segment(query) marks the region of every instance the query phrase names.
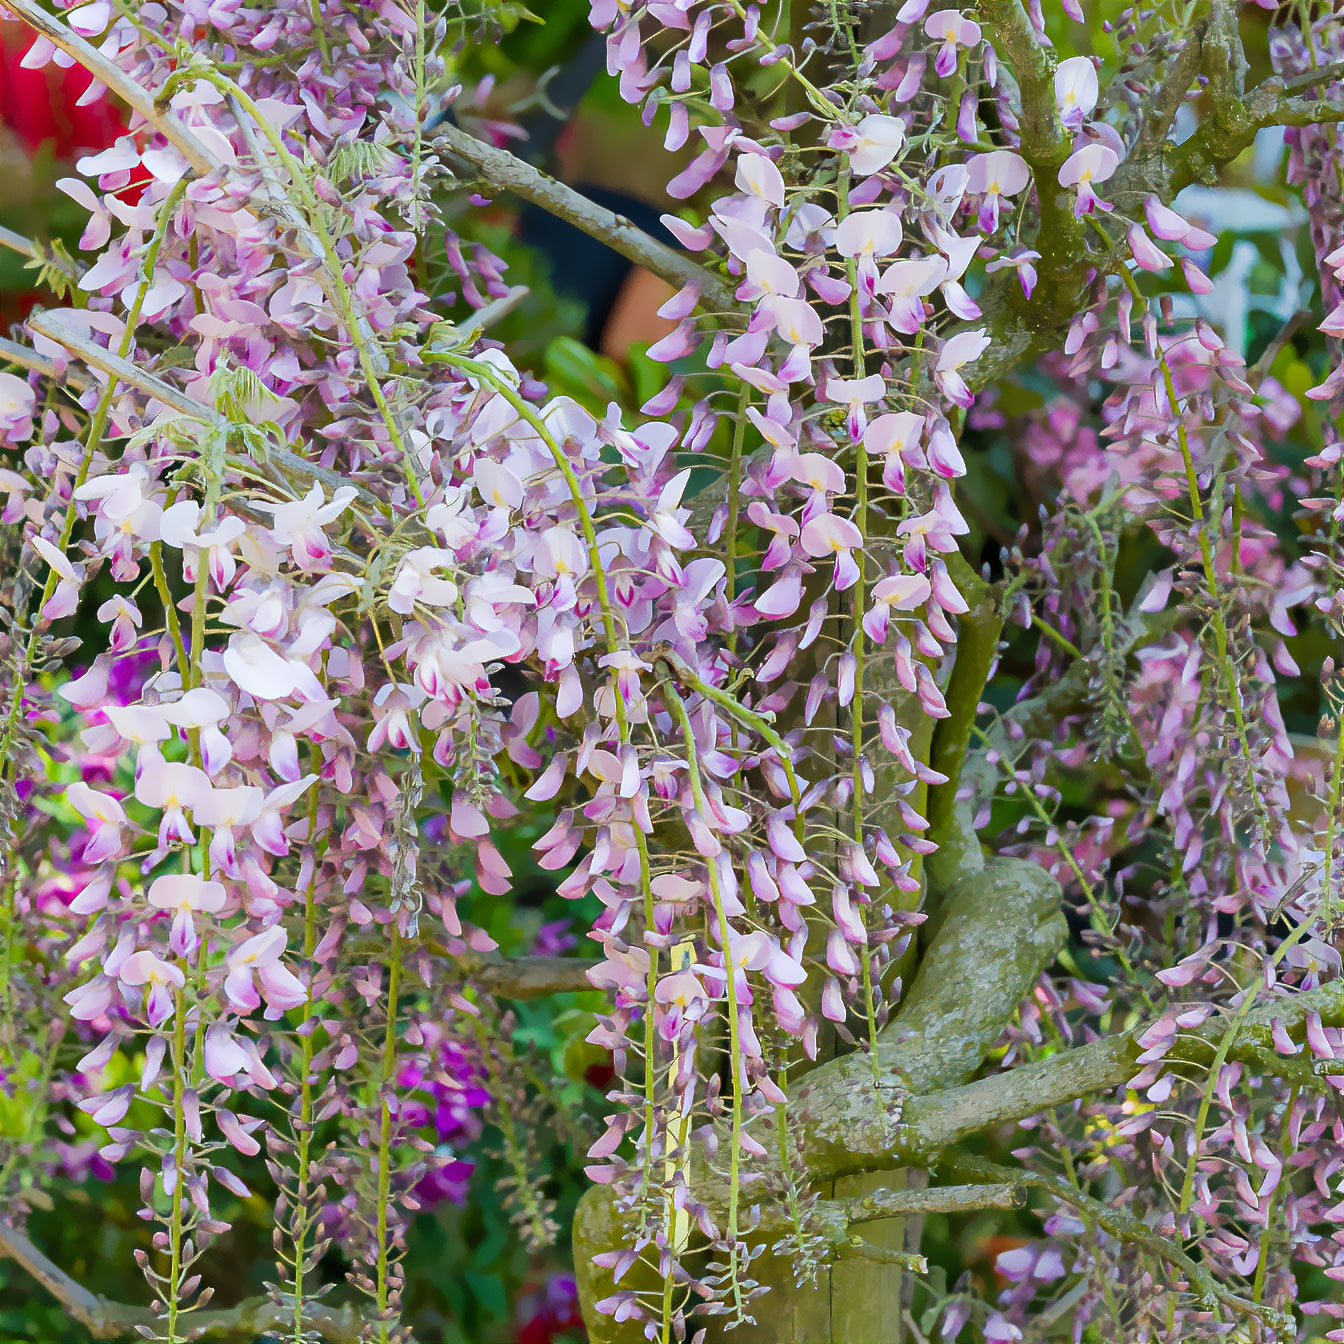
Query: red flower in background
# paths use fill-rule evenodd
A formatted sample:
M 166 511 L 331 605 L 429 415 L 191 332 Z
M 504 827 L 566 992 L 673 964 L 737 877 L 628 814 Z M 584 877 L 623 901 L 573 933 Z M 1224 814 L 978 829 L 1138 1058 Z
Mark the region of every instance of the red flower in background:
M 519 1321 L 514 1344 L 550 1344 L 561 1336 L 572 1338 L 584 1329 L 578 1301 L 577 1285 L 573 1275 L 566 1273 L 554 1273 L 537 1289 L 524 1295 L 519 1304 Z
M 106 148 L 128 129 L 121 109 L 105 94 L 83 107 L 77 101 L 90 88 L 91 76 L 79 66 L 62 69 L 53 63 L 42 69 L 26 69 L 20 64 L 34 41 L 32 32 L 22 25 L 0 24 L 0 120 L 31 155 L 48 145 L 57 161 L 72 161 L 81 155 Z
M 128 130 L 125 112 L 105 91 L 84 106 L 79 101 L 93 82 L 88 72 L 76 65 L 64 68 L 52 62 L 39 69 L 26 69 L 22 63 L 36 38 L 23 24 L 0 22 L 0 152 L 32 158 L 48 152 L 57 163 L 72 164 L 81 156 L 106 149 Z M 25 317 L 42 296 L 36 291 L 12 292 L 0 293 L 0 328 Z M 24 219 L 9 221 L 29 232 L 28 217 L 35 206 L 40 218 L 45 213 L 43 200 L 30 196 Z M 50 183 L 31 183 L 26 191 L 37 189 L 42 196 L 50 189 Z M 123 196 L 130 202 L 138 195 L 140 188 L 134 184 Z
M 62 69 L 53 63 L 42 69 L 27 69 L 20 64 L 35 40 L 31 31 L 21 25 L 0 24 L 0 120 L 32 155 L 48 144 L 56 160 L 72 161 L 79 155 L 104 149 L 128 129 L 121 109 L 105 94 L 85 106 L 78 103 L 93 81 L 89 73 L 77 65 Z

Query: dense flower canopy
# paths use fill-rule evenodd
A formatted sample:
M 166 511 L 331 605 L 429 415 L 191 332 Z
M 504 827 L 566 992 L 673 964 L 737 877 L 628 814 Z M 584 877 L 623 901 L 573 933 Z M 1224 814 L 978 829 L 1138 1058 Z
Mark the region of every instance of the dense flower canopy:
M 459 1193 L 483 1110 L 496 1106 L 518 1225 L 535 1242 L 556 1231 L 511 1110 L 524 1084 L 498 1004 L 552 962 L 506 962 L 459 908 L 470 892 L 506 900 L 517 878 L 501 837 L 543 815 L 534 861 L 594 913 L 583 972 L 607 999 L 588 1037 L 616 1066 L 575 1232 L 577 1287 L 593 1340 L 684 1338 L 782 1321 L 798 1289 L 766 1269 L 772 1249 L 813 1282 L 841 1255 L 874 1262 L 900 1308 L 921 1273 L 916 1216 L 1042 1195 L 1040 1239 L 998 1257 L 999 1290 L 927 1287 L 928 1328 L 992 1340 L 1069 1337 L 1291 1339 L 1341 1311 L 1320 1285 L 1343 1279 L 1339 828 L 1344 739 L 1333 662 L 1340 637 L 1341 212 L 1337 18 L 1216 1 L 1194 26 L 1127 10 L 1083 53 L 1086 10 L 987 0 L 966 8 L 822 5 L 796 29 L 739 0 L 593 0 L 618 89 L 682 156 L 670 250 L 530 169 L 453 75 L 467 28 L 388 1 L 82 3 L 54 20 L 27 0 L 0 0 L 39 32 L 27 67 L 84 65 L 133 110 L 126 131 L 59 185 L 88 214 L 77 262 L 53 252 L 46 275 L 61 295 L 2 350 L 0 479 L 13 581 L 4 600 L 2 1031 L 56 1022 L 44 1115 L 13 1149 L 37 1169 L 92 1162 L 141 1167 L 155 1338 L 187 1339 L 222 1192 L 246 1195 L 238 1161 L 265 1151 L 278 1192 L 276 1318 L 296 1338 L 340 1329 L 310 1290 L 324 1246 L 344 1240 L 368 1338 L 390 1339 L 405 1293 L 399 1262 L 412 1212 Z M 635 412 L 549 388 L 490 331 L 514 291 L 463 218 L 512 188 L 620 246 L 677 287 L 651 355 L 669 375 Z M 1176 197 L 1278 125 L 1310 209 L 1330 365 L 1290 390 L 1199 309 L 1217 240 Z M 1059 486 L 989 570 L 961 548 L 973 533 L 975 436 L 996 428 Z M 1005 698 L 994 681 L 1005 620 L 1039 633 L 1032 676 Z M 1322 739 L 1294 743 L 1284 708 L 1319 671 Z M 80 669 L 52 624 L 91 611 L 102 642 Z M 989 1162 L 965 1140 L 1017 1121 L 1011 1164 Z M 882 1214 L 907 1218 L 895 1249 L 853 1230 Z M 1145 546 L 1151 573 L 1122 592 L 1121 547 Z M 68 1111 L 99 1127 L 76 1158 Z M 895 1186 L 895 1169 L 934 1173 L 930 1190 Z

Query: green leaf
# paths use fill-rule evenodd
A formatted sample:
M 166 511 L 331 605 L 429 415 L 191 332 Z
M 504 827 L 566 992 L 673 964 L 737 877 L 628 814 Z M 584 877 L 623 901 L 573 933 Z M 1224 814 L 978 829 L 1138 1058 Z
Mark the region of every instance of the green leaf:
M 619 366 L 612 360 L 593 351 L 581 342 L 569 337 L 559 337 L 547 347 L 544 359 L 546 377 L 558 391 L 569 394 L 595 414 L 603 414 L 610 401 L 629 402 L 630 389 Z

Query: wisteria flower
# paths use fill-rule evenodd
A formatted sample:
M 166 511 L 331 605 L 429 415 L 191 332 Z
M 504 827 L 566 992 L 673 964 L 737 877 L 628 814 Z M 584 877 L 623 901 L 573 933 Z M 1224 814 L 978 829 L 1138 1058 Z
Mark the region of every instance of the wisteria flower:
M 145 898 L 153 908 L 173 913 L 169 944 L 177 956 L 188 956 L 198 946 L 199 940 L 192 917 L 196 913 L 217 914 L 225 907 L 226 895 L 223 884 L 189 873 L 160 875 L 151 885 Z
M 857 443 L 862 439 L 867 423 L 865 407 L 882 399 L 887 386 L 881 374 L 872 374 L 860 379 L 829 379 L 825 386 L 825 396 L 831 401 L 847 407 L 846 426 L 851 442 Z
M 822 509 L 826 508 L 825 495 L 841 493 L 845 489 L 846 479 L 843 467 L 833 459 L 821 453 L 794 453 L 781 460 L 779 468 L 787 474 L 787 478 L 808 486 L 814 493 L 812 503 Z M 748 514 L 761 525 L 785 537 L 796 536 L 799 524 L 793 519 L 780 515 L 767 515 L 761 509 L 752 509 Z M 767 554 L 766 568 L 777 567 L 769 561 L 781 561 L 787 550 L 775 551 L 773 547 Z
M 0 467 L 0 490 L 5 496 L 3 507 L 0 507 L 0 522 L 7 526 L 12 526 L 19 522 L 26 516 L 31 516 L 29 496 L 33 493 L 34 487 L 32 483 L 8 468 Z M 33 521 L 38 522 L 38 518 L 34 517 Z
M 146 1021 L 151 1028 L 157 1027 L 173 1013 L 174 1006 L 173 991 L 184 987 L 186 978 L 180 966 L 164 961 L 147 949 L 132 953 L 122 964 L 117 977 L 123 984 L 144 989 Z
M 768 414 L 763 413 L 754 407 L 747 407 L 747 420 L 755 427 L 763 440 L 777 450 L 787 450 L 795 447 L 798 440 L 787 422 L 779 420 Z
M 1149 271 L 1158 272 L 1171 268 L 1171 259 L 1152 240 L 1140 224 L 1134 222 L 1127 232 L 1127 239 L 1133 259 L 1138 266 Z
M 976 361 L 993 342 L 984 327 L 976 330 L 960 332 L 948 339 L 941 348 L 934 372 L 936 381 L 944 394 L 956 405 L 966 407 L 973 405 L 973 397 L 959 371 L 966 365 Z
M 311 701 L 325 700 L 322 688 L 311 668 L 298 659 L 285 656 L 266 641 L 248 631 L 232 636 L 223 655 L 223 664 L 228 675 L 239 688 L 258 700 L 273 701 L 296 695 Z
M 955 315 L 969 321 L 980 316 L 980 310 L 960 282 L 979 249 L 981 241 L 978 236 L 963 237 L 934 223 L 925 226 L 929 236 L 946 260 L 947 270 L 940 284 L 941 292 L 950 311 Z
M 949 227 L 963 200 L 967 189 L 968 173 L 965 163 L 951 163 L 941 167 L 932 174 L 926 186 L 926 200 L 935 220 L 944 228 Z
M 738 297 L 747 301 L 754 301 L 766 295 L 780 295 L 787 298 L 795 298 L 800 294 L 801 281 L 795 268 L 775 253 L 761 248 L 751 248 L 746 255 L 746 277 L 738 292 Z
M 725 958 L 725 964 L 733 967 L 740 989 L 747 990 L 748 984 L 744 972 L 749 970 L 759 972 L 773 985 L 792 989 L 804 984 L 808 976 L 801 963 L 781 947 L 779 941 L 760 929 L 747 934 L 731 938 L 729 954 Z
M 736 184 L 740 190 L 771 206 L 780 207 L 784 205 L 784 182 L 777 166 L 764 154 L 758 152 L 742 153 L 737 160 Z
M 567 527 L 552 527 L 545 531 L 538 540 L 534 560 L 534 573 L 540 578 L 550 578 L 556 580 L 556 595 L 552 604 L 561 609 L 571 608 L 577 599 L 575 582 L 589 571 L 589 560 L 587 551 L 582 541 L 572 529 Z
M 235 830 L 252 824 L 260 817 L 265 797 L 261 789 L 252 785 L 231 787 L 214 787 L 196 805 L 193 816 L 197 824 L 212 829 L 213 833 L 208 852 L 212 866 L 231 877 L 240 878 L 242 874 L 238 866 L 235 845 Z
M 197 807 L 211 792 L 210 780 L 203 770 L 187 763 L 167 761 L 155 748 L 141 750 L 135 786 L 135 795 L 139 801 L 161 813 L 158 840 L 158 849 L 165 852 L 173 841 L 191 845 L 195 838 L 186 817 L 186 811 Z
M 1176 241 L 1193 251 L 1203 251 L 1213 247 L 1216 241 L 1215 236 L 1193 224 L 1177 211 L 1165 205 L 1154 195 L 1149 195 L 1144 202 L 1145 214 L 1149 228 L 1154 236 L 1165 241 Z
M 979 24 L 965 17 L 958 9 L 946 9 L 937 11 L 925 20 L 924 29 L 927 36 L 943 41 L 934 62 L 935 71 L 940 78 L 946 78 L 956 67 L 959 50 L 977 45 L 981 39 L 981 29 Z
M 889 322 L 894 329 L 906 335 L 915 335 L 926 321 L 924 299 L 948 277 L 948 262 L 937 254 L 893 262 L 882 274 L 875 287 L 875 293 L 887 301 Z
M 820 344 L 825 334 L 821 320 L 814 306 L 802 299 L 771 295 L 763 299 L 758 309 L 784 341 L 792 347 L 791 354 L 779 370 L 779 376 L 787 382 L 805 380 L 811 377 L 810 350 Z
M 27 382 L 11 373 L 0 372 L 0 444 L 15 445 L 26 443 L 31 437 L 33 430 L 33 418 L 36 408 L 36 394 Z
M 303 499 L 284 503 L 259 501 L 257 507 L 271 513 L 273 520 L 271 531 L 276 544 L 288 548 L 293 562 L 303 571 L 315 571 L 329 566 L 332 554 L 331 545 L 323 530 L 324 526 L 340 517 L 359 494 L 353 487 L 340 487 L 334 491 L 331 501 L 326 503 L 322 484 L 316 481 Z
M 458 585 L 451 579 L 441 577 L 434 571 L 455 568 L 456 557 L 450 550 L 434 547 L 418 547 L 409 552 L 402 558 L 387 598 L 388 607 L 399 614 L 410 615 L 418 602 L 435 607 L 451 606 L 458 598 Z
M 691 476 L 691 470 L 687 468 L 673 476 L 663 487 L 648 522 L 648 526 L 667 546 L 680 550 L 687 550 L 695 547 L 695 538 L 685 526 L 685 521 L 690 515 L 690 511 L 681 505 L 682 497 Z
M 121 853 L 122 847 L 122 829 L 127 823 L 126 813 L 118 799 L 109 794 L 97 791 L 82 781 L 76 781 L 67 787 L 64 799 L 88 822 L 96 823 L 82 852 L 82 861 L 86 864 L 95 864 Z
M 852 211 L 836 226 L 836 250 L 844 257 L 868 258 L 890 255 L 898 250 L 902 242 L 903 232 L 899 217 L 893 211 L 873 209 Z
M 1041 253 L 1019 246 L 993 259 L 985 267 L 986 274 L 993 274 L 1004 269 L 1012 269 L 1017 272 L 1023 293 L 1025 298 L 1030 299 L 1038 278 L 1034 262 L 1040 259 Z
M 183 550 L 183 575 L 188 582 L 194 581 L 197 566 L 202 555 L 217 591 L 222 592 L 228 588 L 238 571 L 234 550 L 246 531 L 246 523 L 238 515 L 225 515 L 215 525 L 203 531 L 199 530 L 201 507 L 195 500 L 180 500 L 164 510 L 160 520 L 160 536 L 164 543 Z
M 907 612 L 915 610 L 927 602 L 931 591 L 930 582 L 924 574 L 910 574 L 890 575 L 876 582 L 872 591 L 873 604 L 862 619 L 863 628 L 876 645 L 882 645 L 886 640 L 891 613 L 895 611 Z
M 222 1020 L 210 1024 L 206 1031 L 203 1051 L 205 1071 L 212 1078 L 219 1082 L 232 1083 L 238 1074 L 247 1070 L 249 1057 L 242 1048 L 229 1024 Z
M 863 538 L 858 528 L 850 521 L 829 512 L 812 517 L 801 529 L 800 542 L 807 554 L 815 558 L 830 554 L 835 556 L 834 584 L 837 590 L 843 591 L 857 582 L 860 572 L 853 554 L 854 550 L 862 548 Z
M 153 481 L 146 466 L 140 462 L 132 462 L 125 471 L 108 475 L 92 476 L 74 490 L 74 497 L 82 501 L 92 501 L 103 528 L 96 533 L 103 536 L 109 525 L 143 540 L 158 539 L 162 509 L 155 497 L 157 482 Z
M 388 683 L 380 687 L 374 698 L 375 722 L 369 734 L 368 747 L 370 751 L 379 751 L 385 744 L 397 750 L 407 749 L 415 752 L 421 750 L 416 724 L 416 712 L 426 699 L 425 692 L 418 686 L 402 683 Z
M 1112 176 L 1119 164 L 1119 157 L 1112 148 L 1099 142 L 1093 142 L 1071 154 L 1061 167 L 1058 176 L 1059 185 L 1066 187 L 1074 187 L 1076 191 L 1075 214 L 1080 218 L 1094 209 L 1111 210 L 1111 206 L 1096 195 L 1091 184 L 1103 182 Z
M 134 603 L 121 594 L 116 594 L 98 607 L 97 618 L 105 624 L 110 624 L 109 647 L 114 652 L 121 652 L 131 647 L 139 638 L 139 627 L 142 621 L 141 613 Z
M 907 465 L 916 468 L 924 465 L 924 458 L 919 449 L 925 421 L 924 416 L 914 412 L 896 412 L 880 416 L 869 424 L 864 435 L 865 446 L 871 455 L 885 458 L 883 478 L 885 484 L 899 495 L 905 488 L 905 469 Z
M 31 544 L 58 576 L 58 581 L 53 590 L 50 598 L 42 610 L 43 616 L 50 620 L 56 620 L 72 614 L 76 610 L 83 581 L 83 566 L 76 566 L 68 558 L 64 552 L 40 535 L 34 534 L 31 538 Z
M 257 816 L 250 823 L 254 839 L 267 852 L 281 858 L 289 852 L 289 843 L 285 833 L 284 813 L 319 777 L 310 773 L 272 788 L 267 794 Z
M 172 726 L 163 706 L 139 704 L 127 705 L 103 704 L 100 711 L 117 736 L 125 741 L 141 747 L 154 745 L 172 736 Z M 152 753 L 142 753 L 146 765 L 153 759 Z M 106 691 L 105 675 L 102 682 L 104 695 Z M 138 762 L 137 774 L 143 768 Z
M 1096 106 L 1099 94 L 1099 84 L 1095 65 L 1089 57 L 1079 56 L 1065 59 L 1057 66 L 1054 77 L 1054 86 L 1057 112 L 1065 129 L 1076 132 L 1081 129 L 1084 121 Z
M 712 996 L 694 969 L 684 969 L 660 977 L 655 988 L 655 1000 L 664 1010 L 659 1019 L 660 1029 L 666 1039 L 674 1039 L 680 1034 L 683 1023 L 693 1023 L 702 1019 L 711 1006 Z
M 284 1012 L 303 1005 L 307 998 L 307 991 L 301 980 L 285 967 L 282 960 L 287 941 L 285 931 L 279 926 L 274 926 L 237 944 L 228 957 L 228 971 L 224 983 L 224 994 L 231 1006 L 241 1013 L 253 1012 L 265 1000 L 267 1006 L 265 1016 L 269 1019 L 276 1019 Z
M 993 233 L 998 227 L 1000 199 L 1005 196 L 1014 196 L 1024 190 L 1030 182 L 1030 173 L 1025 161 L 1018 155 L 1008 150 L 998 150 L 987 154 L 976 155 L 968 163 L 968 190 L 983 197 L 978 219 L 979 228 L 986 233 Z
M 922 572 L 927 568 L 929 550 L 948 554 L 956 548 L 956 536 L 965 535 L 969 528 L 946 487 L 939 487 L 934 494 L 933 507 L 923 514 L 905 518 L 897 527 L 898 535 L 907 539 L 905 560 Z
M 230 714 L 229 702 L 216 690 L 201 685 L 186 691 L 179 699 L 161 704 L 156 708 L 165 724 L 197 732 L 201 753 L 201 763 L 207 775 L 214 776 L 232 759 L 232 746 L 219 726 Z
M 900 151 L 906 141 L 906 128 L 902 119 L 879 113 L 872 113 L 862 118 L 853 130 L 854 142 L 847 147 L 849 165 L 854 174 L 865 177 L 879 172 L 888 166 Z

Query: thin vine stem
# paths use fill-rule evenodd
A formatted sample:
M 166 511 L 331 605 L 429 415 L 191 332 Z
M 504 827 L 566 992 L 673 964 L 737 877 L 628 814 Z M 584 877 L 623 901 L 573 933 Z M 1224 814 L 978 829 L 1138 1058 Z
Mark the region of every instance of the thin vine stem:
M 392 1105 L 389 1093 L 395 1079 L 398 1023 L 402 968 L 402 941 L 399 923 L 393 923 L 388 956 L 387 1012 L 381 1065 L 377 1184 L 376 1235 L 377 1240 L 375 1294 L 378 1316 L 378 1331 L 381 1344 L 388 1344 L 391 1334 L 388 1318 L 390 1299 L 390 1268 L 388 1212 L 391 1204 Z
M 733 1081 L 731 1100 L 731 1145 L 729 1157 L 729 1190 L 726 1234 L 733 1260 L 731 1283 L 736 1315 L 741 1317 L 745 1309 L 736 1273 L 741 1185 L 740 1169 L 741 1143 L 744 1119 L 743 1092 L 745 1073 L 741 1066 L 740 1025 L 732 933 L 725 908 L 718 870 L 712 858 L 706 865 L 718 937 L 723 954 L 728 1023 L 730 1069 Z M 703 816 L 710 816 L 699 767 L 693 729 L 685 703 L 669 680 L 664 679 L 663 690 L 668 706 L 681 729 L 686 749 L 688 775 L 693 801 Z
M 854 522 L 860 536 L 856 563 L 858 574 L 851 591 L 851 651 L 854 661 L 854 680 L 850 730 L 851 760 L 851 815 L 853 842 L 861 848 L 864 843 L 864 753 L 863 749 L 866 648 L 863 620 L 866 601 L 866 566 L 868 535 L 868 453 L 861 435 L 853 446 L 855 457 L 855 495 Z M 864 379 L 866 363 L 861 300 L 856 257 L 846 258 L 846 275 L 850 287 L 849 317 L 854 379 Z M 878 1054 L 878 1030 L 870 948 L 865 944 L 860 957 L 865 1013 L 868 1031 L 869 1055 L 874 1084 L 881 1084 L 881 1071 Z M 843 171 L 837 190 L 837 217 L 842 223 L 849 213 L 850 173 Z
M 359 320 L 353 296 L 344 278 L 342 261 L 337 253 L 335 243 L 325 225 L 301 166 L 284 144 L 282 134 L 275 129 L 253 100 L 236 82 L 208 65 L 192 69 L 192 73 L 209 82 L 232 98 L 247 111 L 281 163 L 294 186 L 303 194 L 307 208 L 305 224 L 317 242 L 334 300 L 350 341 L 354 345 L 366 386 L 400 458 L 408 488 L 417 505 L 423 507 L 425 502 L 411 451 L 388 403 L 369 346 L 367 325 Z

